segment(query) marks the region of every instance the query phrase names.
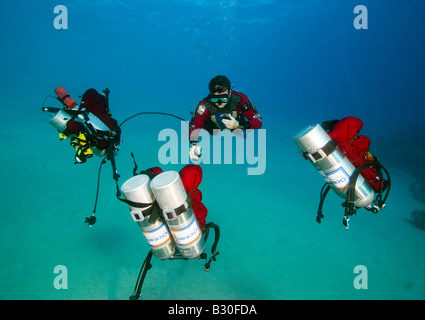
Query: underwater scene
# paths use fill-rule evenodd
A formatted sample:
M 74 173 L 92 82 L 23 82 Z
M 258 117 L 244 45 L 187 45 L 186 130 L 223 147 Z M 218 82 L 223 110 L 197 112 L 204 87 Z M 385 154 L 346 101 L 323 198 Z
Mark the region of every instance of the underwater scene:
M 5 300 L 241 300 L 425 300 L 425 172 L 423 168 L 425 129 L 425 2 L 420 0 L 184 0 L 20 1 L 1 2 L 0 101 L 3 122 L 0 131 L 3 145 L 0 208 L 0 299 Z M 352 135 L 343 142 L 338 141 L 336 130 L 342 135 Z M 143 182 L 146 189 L 143 198 L 137 191 Z M 351 151 L 359 151 L 360 156 L 350 156 Z M 358 179 L 352 178 L 357 167 Z

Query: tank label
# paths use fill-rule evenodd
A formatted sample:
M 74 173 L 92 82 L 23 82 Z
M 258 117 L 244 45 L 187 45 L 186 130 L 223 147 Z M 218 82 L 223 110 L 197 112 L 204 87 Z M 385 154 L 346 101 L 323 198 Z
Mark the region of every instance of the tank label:
M 341 190 L 346 188 L 349 184 L 350 178 L 349 174 L 345 171 L 343 167 L 341 167 L 327 174 L 328 177 L 337 188 Z
M 189 245 L 193 243 L 200 237 L 201 233 L 200 229 L 197 222 L 196 217 L 187 227 L 180 229 L 171 229 L 174 239 L 177 245 L 181 246 L 185 246 Z
M 165 224 L 165 223 L 161 225 L 161 226 L 154 230 L 148 231 L 143 231 L 143 233 L 150 247 L 158 247 L 164 244 L 169 240 L 170 240 L 170 234 Z

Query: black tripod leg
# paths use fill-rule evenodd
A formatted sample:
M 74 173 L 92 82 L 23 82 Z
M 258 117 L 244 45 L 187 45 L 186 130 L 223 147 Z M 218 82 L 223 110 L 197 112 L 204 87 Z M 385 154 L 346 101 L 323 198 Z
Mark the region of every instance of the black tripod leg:
M 149 252 L 141 268 L 136 284 L 133 295 L 132 295 L 128 298 L 131 300 L 138 300 L 140 299 L 142 287 L 147 273 L 152 267 L 151 263 L 150 263 L 152 256 L 152 251 L 149 251 Z
M 211 256 L 209 260 L 205 263 L 204 268 L 205 271 L 209 271 L 212 263 L 216 261 L 216 256 L 220 254 L 219 253 L 217 250 L 217 246 L 219 241 L 220 235 L 220 231 L 219 226 L 213 223 L 209 223 L 208 226 L 208 228 L 214 228 L 215 234 L 215 239 L 211 249 Z

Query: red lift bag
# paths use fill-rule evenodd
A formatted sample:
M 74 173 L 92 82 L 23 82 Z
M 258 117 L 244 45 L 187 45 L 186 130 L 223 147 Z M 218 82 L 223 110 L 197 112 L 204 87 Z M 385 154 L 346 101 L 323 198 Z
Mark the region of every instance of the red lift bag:
M 370 153 L 369 149 L 371 142 L 367 136 L 357 135 L 364 125 L 360 119 L 353 117 L 347 117 L 337 122 L 329 134 L 330 137 L 337 142 L 340 149 L 347 157 L 356 168 L 364 163 L 368 162 L 379 161 Z M 380 172 L 372 166 L 366 166 L 361 173 L 362 175 L 368 182 L 371 185 L 375 192 L 379 191 L 381 186 L 382 181 L 384 182 L 384 188 L 386 181 L 384 180 L 379 180 Z

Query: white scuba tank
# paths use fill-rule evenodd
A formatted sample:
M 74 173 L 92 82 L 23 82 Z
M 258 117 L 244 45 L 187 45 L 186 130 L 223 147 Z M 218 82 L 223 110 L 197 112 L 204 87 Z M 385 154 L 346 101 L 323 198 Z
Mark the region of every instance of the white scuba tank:
M 205 245 L 204 239 L 191 205 L 191 200 L 184 187 L 178 172 L 174 171 L 167 171 L 160 174 L 153 178 L 149 184 L 159 206 L 162 210 L 166 222 L 172 234 L 178 250 L 184 258 L 197 258 L 203 252 Z
M 355 170 L 355 167 L 341 151 L 338 147 L 336 141 L 335 143 L 321 126 L 318 124 L 306 128 L 294 136 L 293 140 L 318 171 L 322 175 L 332 188 L 340 197 L 345 198 L 348 186 L 351 176 Z M 367 207 L 374 201 L 374 192 L 365 179 L 360 174 L 356 182 L 354 199 L 356 207 Z
M 121 189 L 126 200 L 139 203 L 151 203 L 151 205 L 145 208 L 137 208 L 129 205 L 132 218 L 139 226 L 144 235 L 147 242 L 153 254 L 160 259 L 167 259 L 172 257 L 175 252 L 175 245 L 173 241 L 169 230 L 158 207 L 155 204 L 155 199 L 149 186 L 150 179 L 147 175 L 141 174 L 135 176 L 124 182 Z
M 56 128 L 58 132 L 62 132 L 66 130 L 67 128 L 66 123 L 73 117 L 63 109 L 60 109 L 56 114 L 52 115 L 51 119 L 47 122 L 51 125 L 55 128 Z

